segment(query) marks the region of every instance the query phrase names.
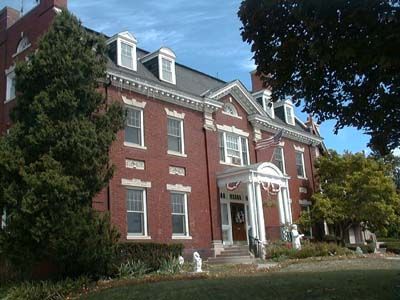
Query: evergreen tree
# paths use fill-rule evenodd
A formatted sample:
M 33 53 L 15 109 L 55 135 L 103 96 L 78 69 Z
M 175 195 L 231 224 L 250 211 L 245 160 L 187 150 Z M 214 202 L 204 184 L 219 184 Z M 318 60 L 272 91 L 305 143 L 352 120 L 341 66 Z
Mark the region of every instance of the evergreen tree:
M 12 112 L 13 125 L 8 136 L 0 138 L 0 207 L 7 211 L 6 227 L 0 231 L 0 251 L 17 266 L 31 266 L 42 261 L 52 261 L 64 274 L 75 275 L 82 273 L 100 273 L 105 272 L 113 245 L 117 237 L 116 231 L 111 227 L 107 217 L 98 215 L 91 208 L 93 198 L 106 186 L 113 174 L 113 168 L 109 163 L 109 151 L 118 131 L 123 127 L 124 115 L 122 106 L 115 104 L 109 104 L 99 90 L 106 71 L 106 47 L 104 39 L 86 31 L 71 13 L 64 11 L 56 17 L 49 31 L 41 38 L 37 50 L 27 62 L 18 63 L 16 68 L 17 92 L 16 106 Z

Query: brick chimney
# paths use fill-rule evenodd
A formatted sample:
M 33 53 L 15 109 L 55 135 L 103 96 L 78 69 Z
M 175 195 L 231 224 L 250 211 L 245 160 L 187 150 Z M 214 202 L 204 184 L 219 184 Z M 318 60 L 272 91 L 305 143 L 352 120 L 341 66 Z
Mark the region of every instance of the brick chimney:
M 257 74 L 256 70 L 250 72 L 251 76 L 252 86 L 252 93 L 254 93 L 262 90 L 266 90 L 266 89 L 270 90 L 270 87 L 264 85 L 264 84 L 260 78 Z
M 16 22 L 20 17 L 20 12 L 18 11 L 13 8 L 5 6 L 0 12 L 0 32 L 4 31 Z

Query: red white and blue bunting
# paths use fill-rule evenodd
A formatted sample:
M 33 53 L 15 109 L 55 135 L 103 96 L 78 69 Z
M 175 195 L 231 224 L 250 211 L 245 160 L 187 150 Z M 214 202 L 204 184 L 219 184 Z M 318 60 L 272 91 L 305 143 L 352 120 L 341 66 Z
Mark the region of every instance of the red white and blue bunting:
M 281 188 L 279 184 L 275 184 L 270 182 L 262 182 L 261 184 L 264 191 L 266 191 L 270 194 L 273 195 L 277 195 L 279 193 L 280 189 Z
M 226 189 L 229 191 L 233 191 L 235 190 L 240 186 L 241 182 L 242 181 L 237 181 L 239 182 L 227 183 L 226 185 Z

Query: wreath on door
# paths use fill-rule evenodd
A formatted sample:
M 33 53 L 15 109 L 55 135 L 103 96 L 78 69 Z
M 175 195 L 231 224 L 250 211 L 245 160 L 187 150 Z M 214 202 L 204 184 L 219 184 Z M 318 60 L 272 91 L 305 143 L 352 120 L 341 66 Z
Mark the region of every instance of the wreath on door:
M 245 222 L 245 215 L 243 211 L 241 209 L 239 212 L 239 209 L 236 213 L 235 219 L 235 223 L 237 224 L 241 224 Z

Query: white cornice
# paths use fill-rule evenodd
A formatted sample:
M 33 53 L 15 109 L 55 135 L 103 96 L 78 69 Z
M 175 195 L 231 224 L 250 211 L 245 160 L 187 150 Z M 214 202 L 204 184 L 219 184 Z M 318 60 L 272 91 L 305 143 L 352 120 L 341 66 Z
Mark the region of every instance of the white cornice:
M 107 76 L 111 81 L 112 85 L 120 89 L 125 89 L 130 91 L 134 91 L 145 96 L 161 100 L 199 111 L 210 110 L 214 111 L 221 108 L 222 104 L 214 100 L 207 98 L 202 98 L 179 91 L 161 86 L 138 77 L 132 77 L 130 78 L 114 72 L 108 71 Z
M 260 128 L 261 130 L 274 133 L 282 128 L 284 129 L 283 136 L 296 141 L 307 144 L 311 144 L 314 146 L 321 144 L 324 140 L 322 138 L 306 133 L 301 132 L 293 128 L 289 128 L 288 126 L 282 124 L 278 124 L 261 116 L 257 115 L 252 115 L 248 117 L 248 119 L 254 127 Z
M 236 80 L 218 90 L 213 92 L 207 96 L 214 99 L 220 99 L 228 94 L 232 94 L 234 97 L 245 110 L 249 115 L 252 114 L 257 113 L 264 116 L 266 112 L 254 102 L 251 95 L 241 83 L 240 81 Z

